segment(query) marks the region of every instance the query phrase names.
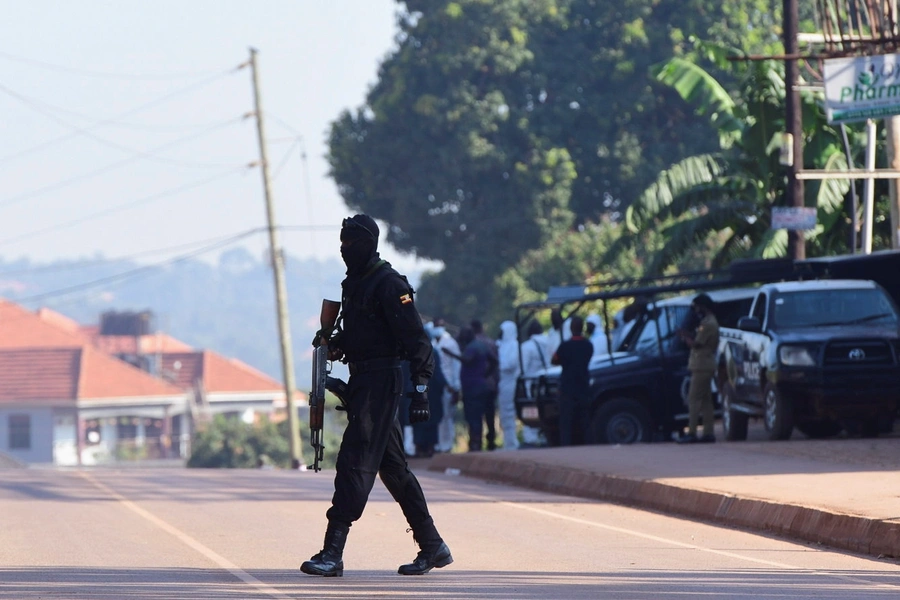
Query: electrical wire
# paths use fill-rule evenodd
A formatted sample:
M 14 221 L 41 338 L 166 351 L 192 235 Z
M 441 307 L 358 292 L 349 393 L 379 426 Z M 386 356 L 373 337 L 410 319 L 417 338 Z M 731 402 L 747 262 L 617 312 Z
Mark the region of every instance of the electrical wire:
M 276 122 L 296 137 L 303 137 L 301 133 L 288 123 L 287 121 L 268 111 L 263 111 L 265 116 L 271 119 Z
M 40 196 L 52 191 L 56 191 L 70 185 L 111 171 L 134 162 L 140 158 L 132 156 L 128 158 L 108 164 L 98 169 L 62 180 L 43 187 L 0 200 L 0 207 L 8 206 L 22 201 Z M 244 120 L 244 116 L 224 121 L 197 133 L 186 136 L 153 148 L 149 152 L 151 153 L 178 145 L 203 136 L 216 130 L 235 124 Z
M 161 74 L 146 74 L 120 73 L 97 71 L 63 66 L 23 57 L 0 51 L 0 58 L 10 61 L 55 71 L 90 77 L 127 80 L 168 80 L 194 78 L 208 74 L 213 71 L 188 72 Z
M 162 157 L 119 144 L 90 132 L 88 128 L 83 128 L 63 120 L 45 108 L 46 104 L 18 93 L 0 83 L 0 91 L 17 100 L 32 110 L 65 127 L 72 129 L 75 134 L 84 136 L 109 147 L 129 153 L 136 157 L 166 164 L 172 164 L 180 166 L 207 168 L 218 168 L 225 166 L 220 163 L 207 163 Z
M 59 264 L 54 264 L 7 270 L 0 270 L 0 278 L 14 275 L 31 275 L 39 273 L 72 271 L 80 269 L 108 265 L 114 263 L 129 262 L 142 257 L 169 253 L 176 251 L 217 242 L 234 237 L 238 234 L 228 234 L 167 247 L 147 250 L 126 255 L 113 257 L 107 259 L 81 260 L 75 262 Z M 239 233 L 247 233 L 251 231 L 262 232 L 267 228 L 259 227 L 251 230 L 246 230 Z
M 287 163 L 288 160 L 295 149 L 300 146 L 302 142 L 302 138 L 297 138 L 293 144 L 289 147 L 282 159 L 275 169 L 274 169 L 271 177 L 272 181 L 276 180 L 278 176 Z
M 111 283 L 150 274 L 156 269 L 185 261 L 201 255 L 233 244 L 247 237 L 260 233 L 264 228 L 254 228 L 230 237 L 224 240 L 211 244 L 189 253 L 183 254 L 155 264 L 147 265 L 95 280 L 27 297 L 15 299 L 16 303 L 30 303 L 52 298 L 56 298 Z
M 118 119 L 142 112 L 192 91 L 204 87 L 240 70 L 244 66 L 239 66 L 216 74 L 212 76 L 173 91 L 146 103 L 107 119 L 101 120 L 83 129 L 87 130 L 117 123 Z M 38 144 L 29 148 L 0 157 L 0 165 L 33 153 L 77 136 L 80 132 L 73 132 Z
M 163 198 L 179 194 L 187 190 L 197 188 L 235 173 L 245 171 L 248 167 L 232 168 L 217 174 L 167 190 L 124 203 L 107 209 L 86 215 L 73 220 L 30 231 L 7 239 L 0 240 L 0 247 L 9 245 L 13 243 L 29 239 L 60 230 L 89 221 L 127 210 L 139 205 Z

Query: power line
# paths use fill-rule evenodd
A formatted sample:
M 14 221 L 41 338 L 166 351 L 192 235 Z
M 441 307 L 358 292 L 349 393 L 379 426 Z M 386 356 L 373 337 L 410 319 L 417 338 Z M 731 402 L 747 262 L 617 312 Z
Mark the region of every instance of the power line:
M 19 303 L 29 303 L 57 297 L 65 296 L 73 293 L 114 282 L 150 274 L 156 269 L 178 263 L 232 244 L 242 239 L 259 232 L 260 228 L 255 228 L 201 248 L 195 251 L 178 256 L 155 264 L 143 266 L 114 275 L 83 283 L 15 300 Z
M 265 115 L 275 121 L 284 128 L 286 129 L 295 136 L 302 138 L 302 134 L 291 125 L 287 121 L 268 111 L 265 111 Z
M 120 212 L 148 202 L 178 194 L 187 190 L 202 186 L 237 172 L 243 171 L 248 167 L 232 168 L 217 174 L 167 190 L 134 200 L 69 221 L 34 230 L 9 238 L 0 241 L 0 246 L 4 246 L 43 235 L 52 232 L 58 231 L 72 226 Z
M 107 265 L 111 263 L 128 262 L 142 257 L 169 253 L 174 251 L 186 249 L 230 239 L 239 234 L 229 234 L 224 236 L 218 236 L 162 248 L 153 249 L 115 257 L 60 264 L 54 264 L 0 271 L 0 277 L 15 275 L 26 275 L 49 272 L 70 271 L 80 269 Z M 266 228 L 259 227 L 240 232 L 240 234 L 261 233 Z
M 107 165 L 98 169 L 62 180 L 41 188 L 13 196 L 0 201 L 0 208 L 13 204 L 64 188 L 70 185 L 116 169 L 131 163 L 139 158 L 133 156 Z M 178 145 L 185 142 L 201 137 L 211 132 L 234 124 L 243 121 L 244 116 L 224 121 L 199 132 L 153 148 L 149 151 L 151 153 Z
M 172 99 L 210 84 L 238 71 L 242 67 L 237 67 L 216 74 L 212 76 L 173 91 L 146 103 L 124 112 L 112 118 L 101 120 L 82 129 L 95 129 L 102 126 L 118 123 L 118 119 L 142 112 Z M 80 132 L 74 132 L 47 141 L 14 153 L 0 157 L 0 163 L 5 163 L 73 138 L 77 136 Z
M 212 71 L 171 73 L 165 74 L 146 74 L 124 73 L 107 72 L 63 66 L 23 57 L 0 51 L 0 58 L 11 61 L 38 67 L 50 70 L 84 76 L 111 79 L 134 80 L 166 80 L 194 78 L 208 74 Z
M 9 88 L 0 84 L 0 90 L 25 105 L 29 108 L 59 124 L 72 129 L 75 134 L 82 135 L 109 147 L 129 153 L 136 157 L 163 163 L 190 167 L 215 168 L 223 166 L 222 164 L 207 163 L 162 157 L 128 147 L 109 140 L 90 132 L 88 128 L 79 127 L 65 121 L 49 111 L 46 107 L 55 108 L 47 104 L 20 94 Z
M 291 155 L 296 148 L 299 147 L 302 142 L 302 138 L 297 137 L 293 144 L 288 148 L 278 166 L 273 170 L 272 179 L 273 181 L 278 178 L 278 176 L 286 164 Z

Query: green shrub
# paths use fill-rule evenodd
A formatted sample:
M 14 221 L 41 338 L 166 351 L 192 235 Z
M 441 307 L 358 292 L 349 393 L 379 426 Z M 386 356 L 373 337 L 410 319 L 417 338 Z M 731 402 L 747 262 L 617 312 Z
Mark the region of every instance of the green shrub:
M 193 436 L 191 456 L 187 463 L 187 467 L 212 468 L 254 468 L 264 464 L 276 466 L 290 466 L 290 455 L 289 444 L 286 437 L 273 422 L 264 417 L 257 424 L 248 424 L 237 418 L 216 415 L 211 422 L 197 431 Z

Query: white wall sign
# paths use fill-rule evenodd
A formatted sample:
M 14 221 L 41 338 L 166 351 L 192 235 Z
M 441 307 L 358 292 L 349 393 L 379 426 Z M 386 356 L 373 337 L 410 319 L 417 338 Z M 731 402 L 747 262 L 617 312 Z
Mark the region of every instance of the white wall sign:
M 900 114 L 900 54 L 826 59 L 824 63 L 825 105 L 828 123 L 839 123 L 865 120 L 871 118 L 882 118 Z
M 776 229 L 799 230 L 811 230 L 815 228 L 817 220 L 817 212 L 815 207 L 773 207 L 771 217 L 771 228 Z

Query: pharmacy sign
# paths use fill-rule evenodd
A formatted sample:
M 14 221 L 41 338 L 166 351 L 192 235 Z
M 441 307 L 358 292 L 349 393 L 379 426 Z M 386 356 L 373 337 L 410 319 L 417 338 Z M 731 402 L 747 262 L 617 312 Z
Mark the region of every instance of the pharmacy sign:
M 865 120 L 871 118 L 882 118 L 900 114 L 900 54 L 828 59 L 824 61 L 825 106 L 828 123 L 840 123 Z

